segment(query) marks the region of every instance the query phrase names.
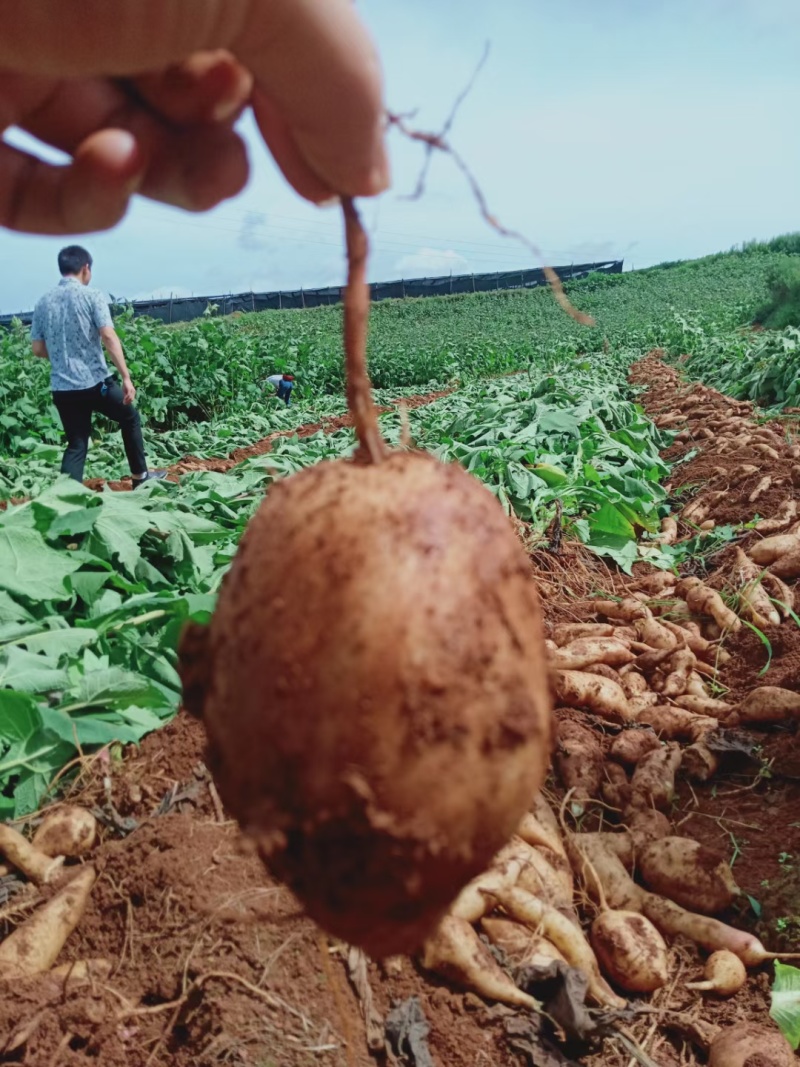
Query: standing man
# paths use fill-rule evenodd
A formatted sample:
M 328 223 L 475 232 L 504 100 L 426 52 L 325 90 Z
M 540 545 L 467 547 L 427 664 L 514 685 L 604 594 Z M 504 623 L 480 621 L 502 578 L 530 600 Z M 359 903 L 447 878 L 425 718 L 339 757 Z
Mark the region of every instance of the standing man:
M 287 407 L 291 406 L 291 393 L 294 386 L 294 376 L 287 374 L 276 374 L 268 377 L 267 381 L 275 388 L 278 399 L 284 400 Z
M 140 416 L 133 404 L 136 392 L 127 367 L 121 343 L 113 325 L 108 303 L 98 290 L 89 287 L 92 274 L 92 257 L 83 247 L 70 246 L 59 252 L 58 263 L 62 281 L 39 300 L 35 308 L 31 328 L 32 349 L 35 356 L 50 360 L 52 397 L 61 419 L 68 442 L 60 471 L 82 482 L 92 425 L 93 412 L 97 411 L 119 424 L 132 477 L 134 489 L 149 479 L 164 478 L 166 471 L 148 471 L 142 436 Z M 104 346 L 121 377 L 122 385 L 110 374 L 103 351 Z

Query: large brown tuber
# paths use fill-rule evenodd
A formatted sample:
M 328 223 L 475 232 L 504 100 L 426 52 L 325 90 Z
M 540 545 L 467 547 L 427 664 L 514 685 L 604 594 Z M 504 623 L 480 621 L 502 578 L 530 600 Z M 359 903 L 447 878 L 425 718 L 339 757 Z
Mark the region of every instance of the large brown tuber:
M 227 808 L 254 839 L 268 868 L 290 886 L 319 925 L 377 958 L 419 949 L 466 882 L 483 871 L 516 829 L 543 780 L 550 753 L 550 718 L 539 601 L 526 556 L 497 499 L 463 468 L 420 453 L 388 452 L 380 434 L 366 370 L 366 240 L 351 202 L 345 202 L 350 278 L 344 307 L 349 401 L 360 446 L 353 460 L 320 463 L 276 484 L 246 529 L 207 630 L 190 627 L 180 643 L 185 706 L 203 718 L 209 740 L 209 765 Z

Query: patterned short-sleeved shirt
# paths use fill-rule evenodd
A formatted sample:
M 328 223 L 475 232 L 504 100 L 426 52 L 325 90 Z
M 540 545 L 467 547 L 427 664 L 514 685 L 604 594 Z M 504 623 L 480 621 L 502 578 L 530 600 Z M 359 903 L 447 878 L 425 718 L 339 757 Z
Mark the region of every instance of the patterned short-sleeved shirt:
M 100 328 L 113 325 L 108 302 L 99 290 L 85 286 L 75 278 L 65 278 L 37 302 L 32 319 L 31 340 L 45 341 L 51 365 L 51 390 L 56 391 L 72 391 L 90 388 L 107 378 L 109 371 L 99 333 Z

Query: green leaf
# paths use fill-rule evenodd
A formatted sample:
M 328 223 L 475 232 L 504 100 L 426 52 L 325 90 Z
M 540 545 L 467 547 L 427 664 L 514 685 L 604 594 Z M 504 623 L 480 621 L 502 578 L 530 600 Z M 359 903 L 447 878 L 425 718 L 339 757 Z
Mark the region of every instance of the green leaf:
M 108 745 L 117 742 L 125 744 L 138 742 L 145 733 L 154 728 L 151 724 L 146 731 L 139 725 L 124 721 L 117 712 L 107 720 L 96 714 L 70 714 L 58 708 L 42 708 L 42 722 L 49 732 L 74 747 L 76 743 L 83 747 Z M 155 721 L 158 727 L 164 724 L 161 719 Z
M 795 1051 L 800 1047 L 800 969 L 775 961 L 775 978 L 772 989 L 770 1015 Z
M 27 693 L 44 693 L 65 688 L 68 684 L 68 677 L 66 671 L 58 667 L 50 660 L 46 656 L 32 653 L 12 644 L 0 652 L 0 688 L 7 688 Z
M 10 596 L 4 591 L 0 590 L 0 625 L 10 623 L 32 620 L 33 616 L 26 608 L 19 604 Z
M 80 565 L 67 554 L 49 547 L 38 531 L 0 525 L 0 587 L 13 595 L 20 595 L 32 600 L 61 600 L 68 596 L 67 579 Z
M 104 670 L 95 670 L 85 675 L 63 695 L 61 710 L 70 711 L 93 707 L 124 707 L 135 704 L 153 707 L 164 703 L 164 695 L 143 676 L 115 667 Z
M 37 704 L 31 696 L 9 690 L 0 690 L 0 794 L 7 798 L 9 785 L 13 786 L 13 807 L 5 802 L 2 809 L 7 812 L 11 808 L 12 817 L 19 817 L 35 810 L 39 799 L 48 786 L 54 775 L 69 759 L 75 748 L 44 727 Z
M 77 535 L 90 531 L 99 515 L 102 503 L 98 494 L 70 478 L 66 478 L 53 484 L 31 502 L 37 530 L 47 537 L 54 538 L 64 535 Z
M 747 899 L 753 911 L 757 918 L 761 917 L 763 909 L 761 903 L 757 899 L 753 897 L 748 894 L 746 894 Z
M 553 465 L 544 463 L 540 463 L 535 465 L 530 469 L 550 487 L 557 487 L 562 485 L 568 481 L 568 476 L 565 471 Z
M 93 606 L 100 592 L 112 576 L 107 572 L 88 571 L 81 570 L 72 575 L 71 584 L 74 591 L 88 606 Z
M 598 534 L 610 535 L 625 540 L 635 540 L 635 530 L 633 526 L 614 504 L 606 503 L 595 513 L 587 517 L 592 536 L 594 542 Z
M 555 433 L 566 434 L 578 438 L 581 434 L 581 420 L 567 410 L 562 409 L 546 411 L 538 420 L 538 429 L 543 433 Z
M 20 624 L 12 630 L 7 630 L 0 634 L 0 647 L 12 644 L 23 646 L 31 652 L 42 652 L 51 658 L 73 655 L 98 639 L 99 635 L 96 630 L 88 628 L 72 628 L 55 624 L 64 622 L 60 619 L 49 618 L 44 620 L 45 625 L 39 624 Z

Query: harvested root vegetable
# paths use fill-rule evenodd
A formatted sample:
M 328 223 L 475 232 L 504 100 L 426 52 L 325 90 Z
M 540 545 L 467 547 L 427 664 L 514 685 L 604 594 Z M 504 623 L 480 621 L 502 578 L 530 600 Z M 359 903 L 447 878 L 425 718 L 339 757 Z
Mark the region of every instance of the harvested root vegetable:
M 774 686 L 764 686 L 751 691 L 732 711 L 726 718 L 726 725 L 762 725 L 779 723 L 800 719 L 800 693 Z
M 562 909 L 570 909 L 573 905 L 574 886 L 571 867 L 567 859 L 549 850 L 533 847 L 519 838 L 514 838 L 498 855 L 495 862 L 511 859 L 520 862 L 520 869 L 514 883 L 520 886 L 555 907 Z
M 677 698 L 675 702 L 679 707 L 696 715 L 725 719 L 735 706 L 725 701 L 705 696 L 699 696 L 687 694 Z
M 614 909 L 639 911 L 642 891 L 632 880 L 618 851 L 617 842 L 608 839 L 624 836 L 620 834 L 598 833 L 581 833 L 568 835 L 567 844 L 570 858 L 576 877 L 580 879 L 590 895 L 603 909 L 610 907 Z
M 652 890 L 670 899 L 689 910 L 706 915 L 716 914 L 728 908 L 741 892 L 723 855 L 691 839 L 673 836 L 651 842 L 638 854 L 638 867 L 645 884 Z
M 654 618 L 650 617 L 638 620 L 635 625 L 640 640 L 652 649 L 675 649 L 678 644 L 678 639 L 672 631 Z
M 707 782 L 718 772 L 720 764 L 720 757 L 714 752 L 701 740 L 694 743 L 683 750 L 681 766 L 683 773 L 691 780 L 699 782 Z
M 713 993 L 721 997 L 729 997 L 738 992 L 746 983 L 747 975 L 745 966 L 735 954 L 726 950 L 722 950 L 712 954 L 706 962 L 704 970 L 704 980 L 685 984 L 687 989 Z
M 538 792 L 531 803 L 531 810 L 524 815 L 516 831 L 519 836 L 530 844 L 536 846 L 541 846 L 562 856 L 567 856 L 561 837 L 561 833 L 557 820 L 548 803 Z
M 780 625 L 780 615 L 762 584 L 762 572 L 737 546 L 735 551 L 734 574 L 736 581 L 741 584 L 740 597 L 746 612 L 755 625 L 761 628 L 771 625 Z
M 604 850 L 619 861 L 627 871 L 632 871 L 635 865 L 636 845 L 633 835 L 626 829 L 617 832 L 607 831 L 597 833 L 596 836 L 601 839 Z M 582 837 L 587 835 L 583 833 Z
M 697 525 L 705 519 L 716 500 L 718 492 L 712 492 L 705 497 L 699 496 L 684 507 L 681 513 L 681 517 L 683 521 Z
M 630 699 L 634 699 L 648 692 L 649 688 L 647 683 L 647 679 L 634 668 L 632 668 L 620 673 L 620 683 L 626 695 Z
M 625 641 L 629 646 L 631 642 L 635 641 L 637 637 L 635 629 L 633 625 L 622 625 L 618 624 L 614 626 L 614 635 L 617 639 Z
M 662 646 L 659 649 L 646 651 L 639 654 L 635 661 L 636 668 L 644 673 L 649 675 L 667 661 L 673 655 L 676 645 L 675 638 L 671 644 Z
M 642 847 L 643 843 L 669 836 L 672 832 L 672 825 L 664 813 L 651 808 L 633 809 L 625 813 L 625 825 L 636 843 L 637 848 Z
M 800 547 L 796 547 L 779 557 L 771 566 L 771 573 L 781 579 L 794 578 L 800 577 Z
M 582 971 L 587 978 L 590 995 L 601 1007 L 622 1008 L 626 1003 L 616 995 L 601 976 L 595 956 L 581 929 L 570 919 L 557 910 L 545 904 L 524 890 L 517 888 L 505 888 L 497 894 L 497 902 L 511 918 L 526 925 L 535 932 L 542 934 L 557 947 L 570 965 Z
M 732 952 L 748 967 L 757 967 L 771 959 L 777 958 L 775 954 L 769 953 L 755 936 L 745 931 L 738 930 L 713 918 L 688 911 L 676 903 L 657 894 L 644 892 L 641 898 L 641 910 L 662 933 L 672 936 L 684 936 L 711 953 L 724 949 Z
M 645 755 L 637 765 L 632 778 L 631 807 L 666 809 L 670 804 L 675 793 L 675 776 L 681 760 L 681 748 L 677 743 L 667 743 L 660 748 Z
M 620 860 L 608 847 L 606 839 L 626 836 L 611 834 L 576 834 L 568 836 L 567 843 L 575 871 L 600 906 L 601 912 L 591 927 L 591 943 L 602 971 L 616 984 L 629 992 L 652 992 L 665 984 L 668 976 L 667 949 L 662 937 L 649 921 L 640 914 L 641 891 L 633 882 Z
M 800 535 L 793 533 L 789 533 L 768 537 L 753 545 L 749 550 L 748 554 L 755 563 L 762 566 L 768 566 L 772 564 L 794 550 L 800 548 Z
M 656 426 L 661 429 L 665 429 L 685 421 L 685 417 L 683 413 L 679 411 L 670 411 L 656 416 L 654 420 Z
M 669 672 L 666 676 L 662 692 L 665 697 L 672 698 L 685 694 L 689 679 L 696 664 L 696 658 L 693 652 L 688 648 L 674 652 L 669 661 Z
M 0 824 L 0 854 L 7 859 L 9 864 L 15 868 L 36 884 L 46 884 L 52 881 L 63 865 L 63 856 L 54 858 L 33 845 L 22 835 L 6 824 Z
M 731 470 L 729 481 L 731 486 L 735 485 L 759 473 L 759 468 L 751 464 L 743 464 Z
M 762 441 L 757 441 L 752 444 L 753 449 L 775 462 L 779 462 L 781 458 L 779 452 L 772 446 Z
M 635 586 L 652 596 L 662 596 L 674 589 L 677 579 L 673 573 L 668 571 L 658 571 L 651 574 L 637 579 Z
M 774 606 L 783 619 L 791 619 L 795 606 L 795 598 L 794 591 L 787 586 L 782 580 L 773 573 L 768 571 L 763 574 L 762 584 L 774 602 Z
M 45 815 L 32 840 L 32 844 L 42 852 L 51 857 L 61 856 L 72 858 L 83 856 L 93 848 L 97 837 L 97 820 L 88 810 L 75 806 L 65 806 Z
M 718 592 L 710 588 L 694 576 L 681 580 L 676 588 L 678 595 L 683 597 L 692 612 L 700 615 L 705 614 L 710 616 L 722 630 L 738 631 L 741 627 L 741 621 L 738 617 L 724 602 Z
M 796 1067 L 797 1061 L 790 1045 L 778 1029 L 764 1026 L 751 1022 L 740 1022 L 718 1034 L 711 1044 L 708 1063 L 709 1067 Z
M 524 865 L 518 854 L 510 855 L 506 853 L 503 858 L 496 857 L 493 866 L 468 883 L 461 891 L 450 908 L 450 914 L 469 923 L 475 923 L 492 910 L 492 898 L 496 896 L 505 888 L 514 886 Z
M 606 678 L 621 687 L 621 677 L 615 669 L 602 663 L 596 663 L 587 668 L 587 673 Z
M 37 910 L 0 944 L 0 975 L 7 979 L 31 977 L 50 970 L 68 938 L 82 917 L 96 878 L 94 867 L 86 866 L 49 901 Z
M 613 808 L 621 811 L 629 804 L 631 793 L 631 785 L 625 770 L 620 764 L 609 762 L 602 767 L 603 777 L 601 788 L 604 801 Z
M 654 732 L 648 728 L 638 728 L 634 726 L 622 731 L 611 745 L 609 752 L 610 757 L 626 766 L 633 767 L 648 753 L 660 747 L 660 743 Z
M 48 972 L 49 976 L 65 982 L 66 985 L 81 984 L 96 981 L 107 981 L 113 970 L 113 961 L 99 957 L 68 962 L 54 968 Z
M 320 926 L 376 958 L 414 951 L 430 934 L 463 885 L 482 871 L 516 828 L 547 771 L 550 717 L 539 601 L 527 557 L 497 498 L 462 468 L 421 453 L 388 451 L 380 432 L 366 367 L 366 329 L 370 303 L 366 275 L 367 241 L 351 199 L 344 199 L 349 273 L 344 305 L 347 394 L 359 445 L 354 459 L 319 463 L 276 483 L 247 527 L 207 628 L 189 626 L 179 649 L 185 706 L 203 720 L 209 743 L 209 764 L 224 804 L 255 842 L 267 867 L 290 887 Z
M 789 499 L 783 503 L 774 516 L 760 521 L 755 526 L 756 531 L 763 534 L 772 534 L 784 529 L 792 523 L 797 516 L 797 502 L 793 499 Z
M 517 968 L 528 966 L 545 966 L 553 961 L 565 961 L 563 954 L 547 939 L 531 933 L 529 929 L 511 920 L 495 917 L 485 917 L 481 922 L 481 926 L 491 941 L 503 951 L 510 966 Z
M 601 913 L 592 924 L 590 934 L 591 943 L 602 971 L 613 983 L 628 992 L 637 993 L 650 993 L 664 986 L 669 978 L 667 947 L 662 936 L 647 918 L 637 912 L 609 910 Z
M 653 542 L 657 544 L 668 545 L 672 545 L 677 541 L 679 530 L 678 522 L 673 516 L 667 516 L 661 521 L 660 533 L 653 538 Z
M 687 682 L 685 695 L 703 697 L 709 696 L 702 674 L 707 674 L 710 676 L 716 676 L 716 669 L 708 665 L 698 664 L 699 670 L 693 671 L 689 677 Z
M 588 709 L 603 717 L 618 721 L 630 721 L 631 714 L 625 693 L 620 684 L 596 674 L 577 671 L 556 671 L 553 675 L 553 683 L 556 697 L 559 703 L 568 707 Z
M 559 648 L 548 657 L 550 665 L 556 669 L 579 670 L 590 667 L 595 664 L 602 664 L 612 667 L 619 666 L 629 663 L 635 658 L 628 645 L 614 638 L 605 638 L 585 637 L 576 639 L 569 644 Z
M 685 643 L 688 648 L 698 657 L 716 659 L 720 653 L 726 657 L 718 662 L 727 662 L 729 655 L 716 647 L 710 642 L 704 639 L 699 632 L 692 628 L 690 624 L 680 625 L 668 619 L 661 619 L 662 624 L 673 632 L 681 643 Z
M 448 914 L 441 921 L 432 936 L 426 940 L 420 958 L 421 965 L 426 969 L 475 992 L 488 999 L 536 1011 L 540 1010 L 540 1005 L 533 997 L 519 989 L 500 967 L 490 952 L 469 923 Z
M 563 719 L 558 723 L 553 761 L 555 769 L 565 789 L 573 790 L 572 801 L 574 814 L 581 814 L 586 801 L 598 795 L 603 776 L 603 750 L 597 733 L 589 728 L 571 719 Z
M 772 483 L 772 477 L 766 474 L 759 482 L 751 493 L 748 499 L 749 503 L 755 503 L 770 487 Z
M 706 716 L 680 708 L 663 705 L 657 705 L 639 713 L 636 721 L 649 725 L 660 739 L 669 741 L 684 740 L 697 741 L 718 726 L 718 720 L 710 716 Z
M 643 603 L 631 597 L 619 601 L 598 599 L 592 602 L 596 612 L 610 619 L 625 623 L 633 622 L 638 619 L 647 617 L 649 613 L 647 608 Z
M 659 698 L 658 693 L 649 691 L 636 697 L 628 702 L 631 717 L 630 721 L 634 723 L 638 723 L 644 712 L 658 704 Z M 646 717 L 641 720 L 645 721 Z
M 615 637 L 615 627 L 609 623 L 575 623 L 573 624 L 558 624 L 553 631 L 553 638 L 559 647 L 565 646 L 576 640 L 583 638 L 604 637 Z

